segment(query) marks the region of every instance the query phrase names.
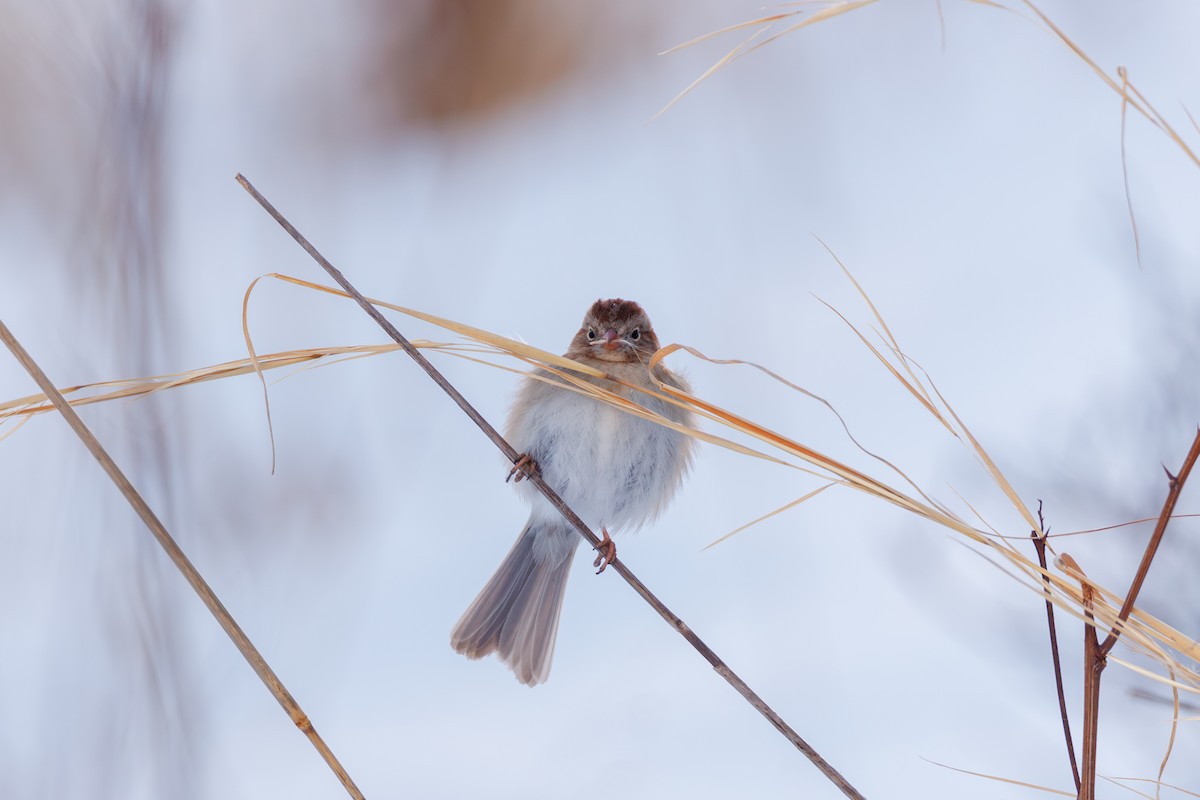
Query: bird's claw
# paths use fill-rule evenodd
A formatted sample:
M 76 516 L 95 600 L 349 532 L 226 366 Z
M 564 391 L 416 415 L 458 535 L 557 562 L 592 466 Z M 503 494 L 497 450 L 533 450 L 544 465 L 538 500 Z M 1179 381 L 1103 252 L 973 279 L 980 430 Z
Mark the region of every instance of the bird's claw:
M 605 528 L 601 528 L 603 537 L 599 544 L 594 548 L 599 554 L 593 562 L 593 567 L 598 567 L 597 574 L 602 573 L 606 568 L 610 564 L 616 560 L 616 545 Z
M 525 478 L 540 472 L 536 461 L 529 454 L 524 453 L 516 460 L 505 481 L 507 483 L 515 477 L 515 482 L 519 483 Z

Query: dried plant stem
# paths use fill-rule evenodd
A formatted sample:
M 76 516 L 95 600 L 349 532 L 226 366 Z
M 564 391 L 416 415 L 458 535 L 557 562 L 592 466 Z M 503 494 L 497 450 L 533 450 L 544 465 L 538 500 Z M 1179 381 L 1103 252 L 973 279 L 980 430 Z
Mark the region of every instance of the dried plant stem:
M 1132 611 L 1185 483 L 1200 454 L 1200 429 L 1196 436 L 1178 474 L 1173 476 L 1168 470 L 1169 490 L 1154 531 L 1147 545 L 1137 571 L 1115 621 L 1103 643 L 1099 643 L 1094 624 L 1085 625 L 1083 769 L 1079 800 L 1094 800 L 1096 783 L 1098 717 L 1101 675 L 1107 663 L 1107 659 Z M 1084 611 L 1089 623 L 1094 622 L 1091 610 L 1093 606 L 1094 589 L 1086 580 L 1083 584 Z
M 1050 645 L 1058 700 L 1067 750 L 1073 778 L 1077 792 L 1081 789 L 1081 784 L 1073 739 L 1071 733 L 1062 675 L 1060 653 L 1058 645 L 1054 609 L 1050 591 L 1051 583 L 1048 575 L 1043 574 L 1046 597 L 1046 607 Z M 1031 537 L 1035 547 L 1041 569 L 1045 572 L 1048 568 L 1046 553 L 1045 529 L 1040 500 L 1038 512 L 1041 531 L 1031 531 Z
M 326 259 L 315 248 L 243 175 L 237 174 L 236 180 L 364 310 L 456 403 L 513 464 L 521 457 L 502 436 L 412 344 Z M 686 639 L 712 666 L 728 682 L 783 735 L 799 750 L 847 797 L 862 800 L 863 796 L 823 758 L 734 672 L 677 616 L 671 611 L 618 559 L 611 562 L 610 566 L 670 625 Z M 535 471 L 527 477 L 595 550 L 600 540 L 542 478 Z
M 1106 657 L 1099 649 L 1092 610 L 1094 606 L 1094 589 L 1086 581 L 1083 585 L 1083 607 L 1087 623 L 1084 627 L 1084 716 L 1082 740 L 1083 768 L 1078 793 L 1079 800 L 1095 800 L 1100 689 L 1102 672 L 1106 664 Z
M 363 796 L 339 761 L 314 728 L 310 720 L 204 579 L 192 564 L 155 514 L 54 384 L 0 319 L 0 338 L 31 376 L 109 476 L 155 537 L 173 562 L 295 724 L 308 738 L 341 782 L 351 797 L 361 800 Z

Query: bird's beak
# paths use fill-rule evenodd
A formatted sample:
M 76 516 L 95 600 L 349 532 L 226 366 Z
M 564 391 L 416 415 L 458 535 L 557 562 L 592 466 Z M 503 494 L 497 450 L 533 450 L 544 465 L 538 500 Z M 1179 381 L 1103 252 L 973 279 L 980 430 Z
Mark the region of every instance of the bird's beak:
M 603 337 L 604 341 L 603 346 L 605 350 L 615 350 L 619 348 L 621 344 L 621 342 L 615 329 L 609 328 L 604 332 Z

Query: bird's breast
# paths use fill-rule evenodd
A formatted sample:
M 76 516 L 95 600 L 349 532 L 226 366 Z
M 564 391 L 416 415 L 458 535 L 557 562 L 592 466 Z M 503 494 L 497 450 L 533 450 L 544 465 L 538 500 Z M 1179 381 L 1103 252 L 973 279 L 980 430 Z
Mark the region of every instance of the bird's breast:
M 534 453 L 544 478 L 586 523 L 615 529 L 638 526 L 654 515 L 678 485 L 686 462 L 685 437 L 669 429 L 574 392 L 559 390 L 550 393 L 530 409 L 525 425 L 530 435 L 524 449 Z

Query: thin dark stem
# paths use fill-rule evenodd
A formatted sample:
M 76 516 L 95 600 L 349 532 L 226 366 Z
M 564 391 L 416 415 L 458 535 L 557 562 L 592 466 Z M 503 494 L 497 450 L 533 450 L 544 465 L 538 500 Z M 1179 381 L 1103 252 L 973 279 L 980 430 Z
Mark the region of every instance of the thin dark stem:
M 1155 529 L 1148 543 L 1141 562 L 1118 615 L 1116 623 L 1100 647 L 1101 655 L 1107 655 L 1116 643 L 1124 623 L 1128 620 L 1154 557 L 1162 539 L 1184 485 L 1192 469 L 1200 455 L 1200 429 L 1197 434 L 1178 474 L 1172 476 L 1168 470 L 1169 490 Z
M 363 796 L 347 772 L 314 728 L 310 720 L 254 645 L 171 536 L 163 524 L 85 424 L 75 410 L 4 324 L 0 320 L 0 338 L 35 381 L 105 471 L 146 525 L 169 557 L 294 723 L 306 735 L 341 782 L 351 797 L 362 800 Z
M 1052 659 L 1057 693 L 1065 740 L 1073 777 L 1077 792 L 1080 790 L 1080 778 L 1065 696 L 1059 647 L 1057 639 L 1056 624 L 1053 604 L 1050 598 L 1050 578 L 1043 573 L 1042 577 L 1045 586 L 1047 618 Z M 1037 554 L 1040 566 L 1045 573 L 1047 569 L 1046 544 L 1044 536 L 1047 532 L 1042 515 L 1042 505 L 1039 500 L 1038 514 L 1042 532 L 1032 530 L 1031 535 Z
M 500 434 L 394 326 L 326 259 L 291 224 L 246 178 L 239 174 L 236 179 L 246 190 L 347 293 L 352 296 L 370 317 L 441 387 L 513 464 L 521 457 Z M 824 759 L 738 676 L 677 616 L 671 612 L 618 558 L 610 566 L 712 665 L 715 670 L 848 797 L 862 800 L 862 795 Z M 535 471 L 527 477 L 594 549 L 601 541 L 542 478 Z

